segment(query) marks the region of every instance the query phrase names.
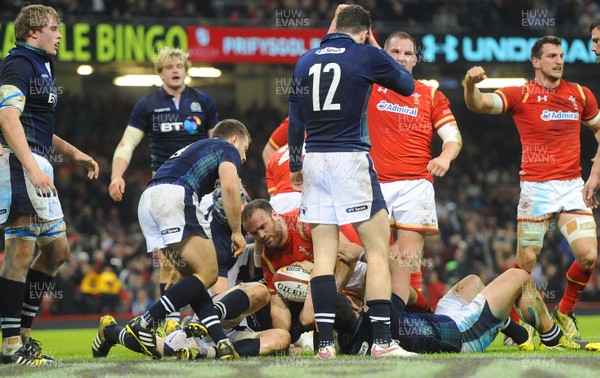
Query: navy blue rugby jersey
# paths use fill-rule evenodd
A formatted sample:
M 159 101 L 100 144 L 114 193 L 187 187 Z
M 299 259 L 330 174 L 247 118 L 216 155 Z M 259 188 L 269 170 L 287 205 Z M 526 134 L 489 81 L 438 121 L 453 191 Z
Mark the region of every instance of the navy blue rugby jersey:
M 21 42 L 16 42 L 17 46 L 10 50 L 7 56 L 0 64 L 0 86 L 9 85 L 17 87 L 26 98 L 25 106 L 20 118 L 29 145 L 32 151 L 40 155 L 45 156 L 51 153 L 51 149 L 55 123 L 55 107 L 58 101 L 58 90 L 54 81 L 54 71 L 53 58 L 44 51 Z M 0 131 L 0 138 L 3 144 L 8 144 Z
M 462 345 L 462 336 L 455 322 L 447 316 L 428 313 L 409 313 L 395 314 L 392 309 L 391 326 L 392 338 L 397 340 L 404 349 L 418 353 L 460 352 Z M 338 339 L 342 354 L 369 354 L 372 343 L 372 328 L 368 311 L 361 313 L 356 326 L 352 333 L 345 334 Z
M 194 88 L 186 87 L 181 95 L 178 109 L 173 101 L 173 96 L 167 93 L 162 87 L 141 98 L 134 107 L 131 114 L 129 125 L 141 130 L 147 135 L 151 152 L 151 167 L 154 172 L 172 155 L 180 149 L 196 141 L 208 138 L 208 130 L 213 129 L 218 122 L 217 109 L 212 99 L 209 95 Z
M 295 67 L 290 92 L 289 126 L 290 164 L 293 172 L 299 170 L 302 164 L 300 158 L 302 142 L 306 130 L 306 152 L 337 152 L 370 151 L 370 146 L 366 113 L 368 101 L 373 83 L 377 83 L 403 95 L 411 95 L 414 89 L 413 77 L 407 70 L 389 56 L 385 51 L 366 44 L 357 43 L 346 33 L 332 33 L 325 36 L 321 42 L 320 47 L 313 49 L 301 56 Z
M 162 165 L 148 184 L 149 186 L 160 184 L 173 184 L 183 186 L 187 190 L 196 193 L 199 198 L 213 191 L 219 178 L 218 171 L 219 165 L 224 162 L 232 162 L 239 171 L 242 163 L 239 151 L 230 143 L 216 138 L 212 138 L 198 141 L 179 150 Z

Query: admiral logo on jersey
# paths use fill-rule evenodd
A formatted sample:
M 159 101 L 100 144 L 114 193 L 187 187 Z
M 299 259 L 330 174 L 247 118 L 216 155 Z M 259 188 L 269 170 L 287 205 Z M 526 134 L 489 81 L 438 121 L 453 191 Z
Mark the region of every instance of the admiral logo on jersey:
M 397 104 L 392 103 L 382 100 L 377 104 L 377 109 L 381 111 L 385 111 L 413 116 L 413 117 L 417 117 L 418 113 L 418 108 L 411 108 L 407 106 L 401 106 Z
M 543 110 L 540 117 L 543 121 L 562 120 L 578 120 L 579 118 L 579 113 L 577 112 L 563 111 L 557 111 Z

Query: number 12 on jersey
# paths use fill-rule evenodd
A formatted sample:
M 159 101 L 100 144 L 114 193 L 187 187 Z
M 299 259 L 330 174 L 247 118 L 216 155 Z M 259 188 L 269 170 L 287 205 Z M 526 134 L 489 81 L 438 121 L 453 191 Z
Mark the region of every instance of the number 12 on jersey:
M 309 71 L 309 75 L 313 75 L 312 94 L 313 111 L 330 110 L 340 110 L 341 108 L 339 103 L 333 103 L 333 99 L 340 81 L 341 73 L 341 67 L 336 63 L 328 63 L 322 68 L 322 63 L 312 65 Z M 322 108 L 320 105 L 320 88 L 321 72 L 326 73 L 330 72 L 333 71 L 333 77 Z

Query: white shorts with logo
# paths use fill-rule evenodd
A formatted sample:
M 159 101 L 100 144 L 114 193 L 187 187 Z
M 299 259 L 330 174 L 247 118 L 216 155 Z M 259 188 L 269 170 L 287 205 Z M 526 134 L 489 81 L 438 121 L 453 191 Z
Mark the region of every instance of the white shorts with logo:
M 279 214 L 283 214 L 299 208 L 301 203 L 301 192 L 288 192 L 286 193 L 280 193 L 275 195 L 271 197 L 269 201 L 274 210 Z
M 34 187 L 17 158 L 8 148 L 4 147 L 2 156 L 0 156 L 0 225 L 6 223 L 11 213 L 18 214 L 35 214 L 42 221 L 51 221 L 63 218 L 63 214 L 58 196 L 52 196 L 48 197 L 38 196 Z M 54 182 L 54 178 L 53 167 L 47 159 L 34 153 L 33 156 L 41 170 Z
M 381 183 L 381 189 L 386 202 L 390 221 L 398 229 L 435 234 L 439 234 L 436 208 L 434 186 L 429 180 L 423 179 L 416 180 L 403 180 L 385 183 Z
M 469 303 L 462 298 L 457 296 L 451 292 L 449 292 L 441 298 L 436 307 L 435 314 L 448 316 L 455 322 L 461 334 L 463 341 L 461 352 L 483 352 L 493 341 L 499 332 L 502 324 L 502 321 L 493 315 L 485 297 L 480 293 Z
M 200 221 L 204 216 L 200 210 L 200 203 L 197 194 L 188 192 L 182 186 L 169 184 L 160 184 L 149 187 L 143 192 L 138 205 L 138 216 L 142 232 L 145 238 L 148 252 L 164 248 L 173 243 L 177 243 L 191 235 L 198 235 L 208 239 L 206 230 L 201 225 Z
M 546 219 L 548 215 L 565 211 L 582 210 L 589 210 L 591 215 L 591 210 L 583 203 L 582 193 L 584 182 L 581 178 L 570 180 L 553 180 L 542 182 L 538 182 L 520 181 L 521 190 L 518 208 L 518 218 L 521 222 L 529 220 L 534 222 Z
M 386 207 L 372 162 L 367 152 L 331 152 L 329 153 L 307 153 L 303 165 L 303 187 L 300 211 L 300 221 L 319 224 L 333 224 L 342 225 L 364 221 L 369 219 L 380 210 Z

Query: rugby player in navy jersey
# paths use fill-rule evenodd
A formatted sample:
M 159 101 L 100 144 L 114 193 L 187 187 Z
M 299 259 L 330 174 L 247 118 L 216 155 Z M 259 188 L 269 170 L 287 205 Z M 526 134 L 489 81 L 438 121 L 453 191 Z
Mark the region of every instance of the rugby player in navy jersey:
M 204 215 L 199 209 L 201 197 L 212 192 L 218 179 L 221 183 L 224 210 L 232 233 L 231 239 L 236 257 L 245 250 L 246 241 L 241 231 L 241 207 L 239 169 L 245 157 L 251 139 L 246 127 L 238 120 L 222 120 L 213 131 L 213 138 L 195 142 L 179 150 L 160 167 L 141 196 L 138 208 L 138 217 L 146 242 L 148 252 L 159 250 L 168 258 L 174 268 L 183 278 L 169 288 L 165 294 L 143 315 L 132 320 L 126 327 L 128 331 L 138 342 L 145 354 L 160 359 L 156 346 L 155 328 L 169 313 L 189 304 L 217 344 L 217 354 L 220 359 L 232 358 L 235 353 L 220 324 L 207 289 L 217 281 L 217 259 L 213 243 L 208 237 L 200 222 Z
M 523 327 L 511 321 L 509 314 L 514 304 L 523 320 L 535 328 L 539 333 L 541 342 L 539 346 L 540 350 L 554 351 L 577 350 L 600 351 L 600 343 L 592 343 L 572 338 L 564 334 L 552 318 L 539 293 L 534 282 L 526 271 L 514 268 L 507 270 L 485 287 L 477 275 L 469 275 L 452 287 L 438 303 L 435 314 L 405 312 L 405 306 L 412 288 L 408 285 L 410 276 L 408 259 L 390 263 L 392 282 L 392 334 L 405 349 L 419 353 L 462 352 L 484 352 L 500 331 L 510 324 L 514 327 L 511 337 L 518 343 L 521 350 L 531 351 L 535 349 L 531 334 Z M 344 354 L 364 354 L 368 351 L 372 337 L 372 321 L 369 316 L 352 297 L 338 295 L 336 306 L 336 322 L 334 327 L 337 332 L 340 352 Z M 349 249 L 351 253 L 345 254 L 344 261 L 348 262 L 358 260 L 358 253 Z
M 123 176 L 130 162 L 133 152 L 143 137 L 147 135 L 151 153 L 151 167 L 153 174 L 173 154 L 180 149 L 196 141 L 210 137 L 213 129 L 218 122 L 216 106 L 209 95 L 197 89 L 186 86 L 185 82 L 187 71 L 191 65 L 188 59 L 189 54 L 178 48 L 164 47 L 159 53 L 155 63 L 155 71 L 164 82 L 160 88 L 141 98 L 136 104 L 132 112 L 130 121 L 114 153 L 112 165 L 111 182 L 109 186 L 109 194 L 114 201 L 122 201 L 126 184 Z M 159 279 L 161 294 L 165 294 L 165 286 L 171 272 L 171 268 L 164 256 L 160 256 L 160 274 Z M 169 318 L 179 319 L 179 311 L 169 314 Z
M 197 89 L 186 86 L 185 81 L 190 64 L 187 53 L 178 48 L 164 47 L 160 52 L 155 63 L 155 71 L 163 81 L 163 85 L 158 89 L 140 99 L 136 104 L 131 114 L 131 119 L 113 156 L 111 179 L 109 193 L 114 201 L 121 201 L 125 190 L 125 183 L 123 176 L 130 162 L 133 152 L 143 137 L 147 135 L 151 153 L 151 166 L 153 174 L 174 153 L 180 149 L 198 140 L 205 139 L 211 136 L 212 130 L 218 122 L 217 109 L 211 97 L 207 94 Z
M 415 87 L 412 75 L 378 46 L 371 32 L 371 19 L 368 11 L 358 5 L 338 6 L 332 29 L 337 31 L 324 36 L 319 47 L 304 54 L 297 63 L 294 71 L 289 104 L 289 144 L 291 183 L 296 190 L 302 190 L 300 220 L 311 224 L 315 257 L 311 287 L 319 337 L 317 358 L 327 359 L 335 357 L 333 334 L 336 288 L 333 274 L 337 255 L 339 225 L 353 224 L 372 264 L 368 265 L 366 292 L 367 303 L 370 309 L 374 332 L 371 354 L 378 357 L 413 355 L 403 350 L 392 338 L 390 331 L 391 286 L 388 265 L 390 235 L 386 205 L 369 155 L 370 145 L 366 120 L 366 109 L 373 82 L 382 85 L 402 95 L 411 95 Z M 306 156 L 303 164 L 301 156 L 306 131 Z
M 98 164 L 89 156 L 54 134 L 55 122 L 55 112 L 59 91 L 54 81 L 54 70 L 53 59 L 56 55 L 61 38 L 59 27 L 61 22 L 55 8 L 39 5 L 29 5 L 22 8 L 14 23 L 16 44 L 0 65 L 0 204 L 0 224 L 4 229 L 6 248 L 4 260 L 0 273 L 0 320 L 2 324 L 2 349 L 1 362 L 34 366 L 55 364 L 54 360 L 41 352 L 39 341 L 31 340 L 31 327 L 40 304 L 59 268 L 67 258 L 70 252 L 61 206 L 53 180 L 52 156 L 67 156 L 85 168 L 90 179 L 98 178 Z M 36 243 L 41 253 L 33 260 Z

